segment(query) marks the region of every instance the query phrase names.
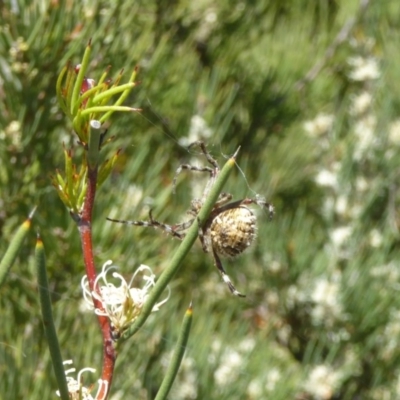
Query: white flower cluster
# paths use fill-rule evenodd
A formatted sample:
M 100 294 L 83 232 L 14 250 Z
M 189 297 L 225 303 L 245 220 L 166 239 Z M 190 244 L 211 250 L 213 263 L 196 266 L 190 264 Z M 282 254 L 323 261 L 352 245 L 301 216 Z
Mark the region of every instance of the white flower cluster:
M 103 265 L 102 272 L 97 276 L 94 287 L 99 289 L 91 291 L 89 287 L 89 283 L 86 274 L 82 279 L 81 285 L 83 290 L 84 298 L 88 308 L 94 310 L 96 314 L 106 316 L 110 319 L 111 324 L 116 339 L 136 320 L 140 313 L 144 304 L 148 297 L 150 289 L 155 285 L 155 277 L 149 266 L 141 265 L 136 271 L 128 283 L 120 273 L 114 272 L 110 275 L 114 282 L 111 282 L 108 274 L 117 267 L 113 266 L 111 259 Z M 142 279 L 145 282 L 143 288 L 133 287 L 134 280 L 138 274 L 143 274 Z M 158 311 L 160 306 L 168 300 L 169 296 L 157 304 L 153 307 L 153 312 Z M 93 303 L 93 298 L 99 301 L 103 307 L 95 309 Z
M 77 375 L 77 379 L 67 375 L 75 372 L 77 370 L 75 368 L 71 368 L 65 371 L 70 400 L 101 400 L 106 399 L 108 382 L 100 379 L 98 381 L 98 385 L 99 385 L 97 393 L 94 397 L 90 394 L 92 391 L 93 387 L 89 388 L 82 385 L 82 374 L 87 371 L 93 373 L 97 371 L 92 368 L 82 368 Z M 69 365 L 73 363 L 72 360 L 67 360 L 62 363 L 65 365 Z M 57 396 L 61 398 L 60 392 L 56 391 Z M 103 397 L 99 397 L 101 392 L 103 393 Z

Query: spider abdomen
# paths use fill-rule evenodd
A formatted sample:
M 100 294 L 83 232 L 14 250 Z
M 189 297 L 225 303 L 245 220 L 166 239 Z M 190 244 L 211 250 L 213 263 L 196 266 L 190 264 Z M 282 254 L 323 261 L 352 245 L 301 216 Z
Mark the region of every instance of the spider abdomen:
M 223 211 L 215 216 L 212 220 L 209 230 L 213 249 L 222 256 L 229 257 L 234 257 L 240 254 L 248 248 L 252 243 L 256 235 L 256 217 L 250 209 L 244 206 L 234 208 Z

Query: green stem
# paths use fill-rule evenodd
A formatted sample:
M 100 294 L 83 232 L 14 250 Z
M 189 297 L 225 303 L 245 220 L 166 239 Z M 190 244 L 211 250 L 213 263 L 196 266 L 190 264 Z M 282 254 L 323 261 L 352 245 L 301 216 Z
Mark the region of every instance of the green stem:
M 94 169 L 98 164 L 100 146 L 100 142 L 101 132 L 100 134 L 101 123 L 95 119 L 90 122 L 90 128 L 88 146 L 88 151 L 87 155 L 88 165 L 90 169 Z
M 191 303 L 185 314 L 182 324 L 181 329 L 178 340 L 176 344 L 175 349 L 166 373 L 159 390 L 154 400 L 165 400 L 170 390 L 178 372 L 185 351 L 189 336 L 192 320 L 192 306 Z
M 121 339 L 126 339 L 135 334 L 144 323 L 152 311 L 159 297 L 180 267 L 184 258 L 188 253 L 193 245 L 198 235 L 198 220 L 202 223 L 206 221 L 219 196 L 222 189 L 227 180 L 230 173 L 235 165 L 235 159 L 239 150 L 239 148 L 235 153 L 226 163 L 220 172 L 213 186 L 198 215 L 198 219 L 192 224 L 178 249 L 172 258 L 170 264 L 161 275 L 157 281 L 144 305 L 140 315 L 127 331 L 123 335 Z
M 51 306 L 51 302 L 46 269 L 45 255 L 43 243 L 39 235 L 38 234 L 35 252 L 35 260 L 38 283 L 40 303 L 44 329 L 48 343 L 53 366 L 61 397 L 62 400 L 69 400 L 69 396 L 64 367 L 58 340 L 54 323 L 53 315 Z

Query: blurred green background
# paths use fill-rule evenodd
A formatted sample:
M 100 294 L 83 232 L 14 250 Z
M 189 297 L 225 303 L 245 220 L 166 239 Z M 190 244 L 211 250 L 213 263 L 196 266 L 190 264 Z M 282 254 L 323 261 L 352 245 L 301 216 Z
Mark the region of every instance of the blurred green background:
M 241 144 L 238 167 L 225 188 L 238 199 L 262 194 L 277 207 L 274 221 L 258 209 L 258 239 L 252 249 L 238 259 L 222 261 L 237 288 L 248 295 L 244 300 L 232 296 L 201 246 L 197 243 L 171 285 L 171 298 L 119 352 L 111 399 L 153 399 L 159 387 L 187 305 L 193 299 L 194 319 L 188 349 L 170 399 L 400 399 L 400 256 L 399 252 L 400 90 L 400 3 L 396 1 L 315 0 L 201 1 L 32 1 L 1 1 L 0 48 L 0 250 L 3 254 L 15 230 L 34 206 L 38 205 L 31 233 L 0 292 L 0 399 L 54 399 L 56 387 L 40 317 L 33 264 L 35 231 L 40 229 L 46 250 L 55 314 L 64 359 L 73 359 L 76 368 L 101 367 L 101 338 L 95 316 L 82 310 L 80 281 L 84 271 L 77 229 L 50 183 L 50 175 L 63 167 L 63 144 L 80 152 L 70 125 L 61 112 L 55 97 L 56 78 L 68 59 L 79 63 L 89 38 L 94 42 L 90 77 L 97 79 L 109 64 L 114 76 L 124 67 L 127 77 L 134 66 L 140 65 L 139 84 L 126 103 L 143 109 L 142 113 L 115 115 L 108 133 L 117 137 L 104 153 L 107 158 L 118 148 L 124 149 L 114 173 L 98 193 L 95 209 L 94 240 L 98 268 L 110 258 L 128 278 L 141 263 L 149 265 L 159 275 L 180 243 L 159 231 L 109 223 L 105 218 L 146 219 L 150 207 L 157 219 L 173 224 L 186 219 L 191 200 L 206 184 L 199 174 L 183 172 L 174 195 L 170 184 L 180 163 L 204 164 L 199 151 L 185 149 L 194 140 L 203 139 L 220 165 Z M 97 382 L 97 374 L 84 374 L 85 385 Z

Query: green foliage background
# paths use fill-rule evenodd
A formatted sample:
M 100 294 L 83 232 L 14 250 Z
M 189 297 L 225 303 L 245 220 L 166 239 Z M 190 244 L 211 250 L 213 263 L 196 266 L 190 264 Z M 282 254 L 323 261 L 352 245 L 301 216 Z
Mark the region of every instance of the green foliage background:
M 111 258 L 128 277 L 141 262 L 152 267 L 155 274 L 163 270 L 179 243 L 157 231 L 113 224 L 104 220 L 108 216 L 121 219 L 146 219 L 150 206 L 158 220 L 174 223 L 183 220 L 195 190 L 205 184 L 198 174 L 182 174 L 175 196 L 170 188 L 176 168 L 183 162 L 199 165 L 204 161 L 197 152 L 185 150 L 192 137 L 203 138 L 220 164 L 241 144 L 237 170 L 225 188 L 237 198 L 262 194 L 276 206 L 276 218 L 270 223 L 266 215 L 258 211 L 259 233 L 256 245 L 245 256 L 223 262 L 238 289 L 248 294 L 246 299 L 233 298 L 199 245 L 195 246 L 171 286 L 171 300 L 120 350 L 111 399 L 154 399 L 187 306 L 193 298 L 194 322 L 188 350 L 170 399 L 394 399 L 400 397 L 399 204 L 400 88 L 399 1 L 370 1 L 363 11 L 356 0 L 264 0 L 244 2 L 220 1 L 123 1 L 73 2 L 16 0 L 1 2 L 0 47 L 0 249 L 3 254 L 14 231 L 34 206 L 38 205 L 32 231 L 40 230 L 46 248 L 49 276 L 64 360 L 72 358 L 76 368 L 91 367 L 101 368 L 101 340 L 95 316 L 82 311 L 80 281 L 84 271 L 77 229 L 51 186 L 49 176 L 63 165 L 62 145 L 81 151 L 55 99 L 55 79 L 68 59 L 78 62 L 90 37 L 94 45 L 90 77 L 97 79 L 108 64 L 116 75 L 122 66 L 128 73 L 139 64 L 141 85 L 134 91 L 127 104 L 144 109 L 140 114 L 115 115 L 109 134 L 117 136 L 111 147 L 124 149 L 114 174 L 99 191 L 95 211 L 94 236 L 98 267 Z M 56 388 L 40 319 L 33 264 L 34 235 L 33 231 L 0 293 L 0 397 L 6 399 L 54 399 Z M 380 73 L 373 79 L 354 79 L 354 57 L 376 61 Z M 354 27 L 338 46 L 332 47 L 341 28 L 354 17 Z M 322 60 L 322 67 L 310 81 L 301 82 L 314 65 Z M 365 93 L 370 101 L 360 112 L 355 103 Z M 96 376 L 85 375 L 85 385 L 96 381 Z M 316 123 L 321 115 L 329 124 Z

